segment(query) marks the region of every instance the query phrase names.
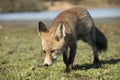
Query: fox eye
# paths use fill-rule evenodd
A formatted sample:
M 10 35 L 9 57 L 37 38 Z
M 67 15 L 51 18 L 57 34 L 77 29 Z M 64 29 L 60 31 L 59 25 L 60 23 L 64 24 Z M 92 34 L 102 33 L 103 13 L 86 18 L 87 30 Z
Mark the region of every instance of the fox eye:
M 41 52 L 46 53 L 46 51 L 44 50 Z
M 52 53 L 56 51 L 57 50 L 51 50 L 50 53 Z

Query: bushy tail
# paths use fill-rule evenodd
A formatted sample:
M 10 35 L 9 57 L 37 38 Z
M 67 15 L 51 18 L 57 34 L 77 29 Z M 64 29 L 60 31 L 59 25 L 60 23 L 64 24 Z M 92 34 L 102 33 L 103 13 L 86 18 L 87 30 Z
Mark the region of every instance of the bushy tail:
M 107 40 L 104 34 L 101 32 L 96 28 L 96 45 L 99 52 L 105 51 L 104 52 L 107 50 Z

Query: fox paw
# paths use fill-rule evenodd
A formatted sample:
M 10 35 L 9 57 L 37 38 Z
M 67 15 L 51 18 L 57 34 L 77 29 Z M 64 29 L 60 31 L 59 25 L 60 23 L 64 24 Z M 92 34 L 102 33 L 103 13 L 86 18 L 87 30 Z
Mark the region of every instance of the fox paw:
M 70 73 L 71 71 L 71 69 L 70 68 L 66 68 L 64 72 L 66 73 Z
M 96 61 L 98 62 L 93 62 L 94 69 L 95 68 L 100 68 L 102 64 L 101 65 L 100 61 Z
M 93 65 L 94 64 L 99 64 L 100 62 L 98 58 L 94 59 Z

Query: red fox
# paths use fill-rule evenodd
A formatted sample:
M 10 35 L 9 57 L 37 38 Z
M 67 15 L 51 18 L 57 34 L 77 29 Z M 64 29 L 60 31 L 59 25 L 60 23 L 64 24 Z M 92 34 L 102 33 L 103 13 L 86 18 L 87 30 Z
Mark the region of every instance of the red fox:
M 99 52 L 108 50 L 107 49 L 107 40 L 103 33 L 99 31 L 96 27 L 92 18 L 89 13 L 85 8 L 77 7 L 76 8 L 72 8 L 64 11 L 57 16 L 53 22 L 50 29 L 47 29 L 46 25 L 42 22 L 40 21 L 38 24 L 38 29 L 41 40 L 43 52 L 45 56 L 44 61 L 44 66 L 49 66 L 55 61 L 59 54 L 63 53 L 63 60 L 66 66 L 66 67 L 65 71 L 68 72 L 72 70 L 73 68 L 73 62 L 76 54 L 77 44 L 77 40 L 81 40 L 87 43 L 92 47 L 94 56 L 94 60 L 93 63 L 99 63 L 98 51 Z

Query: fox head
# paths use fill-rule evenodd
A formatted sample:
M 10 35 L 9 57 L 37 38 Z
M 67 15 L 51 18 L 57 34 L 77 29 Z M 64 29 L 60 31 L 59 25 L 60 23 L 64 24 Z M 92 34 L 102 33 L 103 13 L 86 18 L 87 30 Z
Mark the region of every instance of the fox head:
M 41 39 L 42 47 L 43 51 L 42 51 L 45 56 L 44 57 L 44 66 L 49 66 L 55 61 L 59 54 L 64 52 L 65 40 L 65 35 L 66 37 L 65 31 L 65 27 L 62 22 L 57 25 L 56 27 L 52 27 L 52 28 L 48 30 L 46 27 L 46 26 L 43 22 L 39 22 L 38 25 L 38 27 L 39 35 Z

